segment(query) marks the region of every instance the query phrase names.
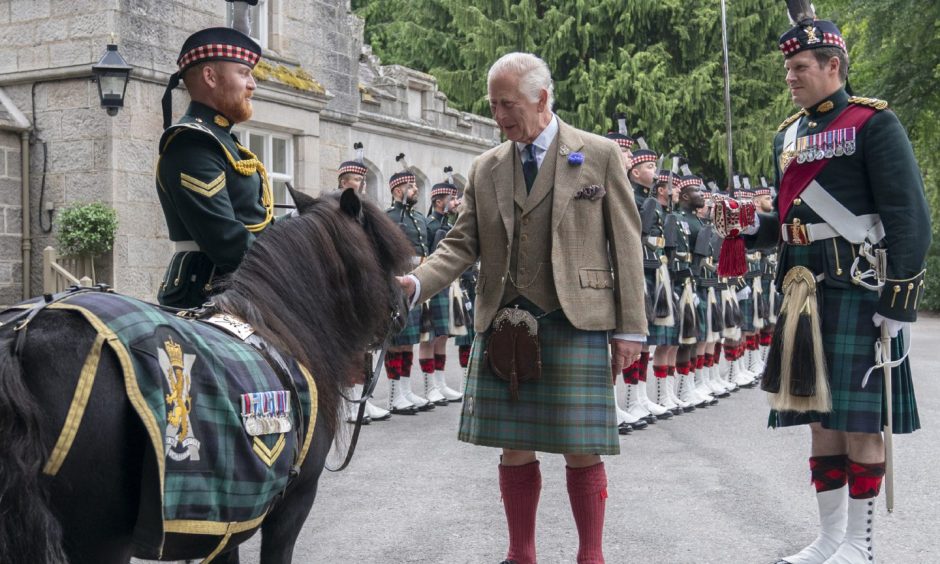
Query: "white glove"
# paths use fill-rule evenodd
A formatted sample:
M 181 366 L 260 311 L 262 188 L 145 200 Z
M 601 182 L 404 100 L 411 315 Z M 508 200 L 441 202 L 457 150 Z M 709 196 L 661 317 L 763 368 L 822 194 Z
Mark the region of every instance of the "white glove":
M 751 294 L 751 290 L 750 286 L 746 286 L 738 291 L 736 295 L 737 300 L 744 300 L 749 298 Z
M 880 328 L 884 323 L 891 338 L 897 337 L 900 331 L 906 328 L 909 323 L 883 317 L 883 316 L 877 313 L 873 315 L 872 320 L 875 326 Z

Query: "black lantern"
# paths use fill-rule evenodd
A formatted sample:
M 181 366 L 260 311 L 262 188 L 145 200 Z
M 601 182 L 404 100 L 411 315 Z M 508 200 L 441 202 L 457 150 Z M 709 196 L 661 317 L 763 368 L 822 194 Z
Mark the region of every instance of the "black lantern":
M 118 52 L 116 44 L 108 44 L 106 50 L 97 64 L 91 66 L 97 82 L 101 107 L 106 109 L 108 115 L 115 116 L 124 104 L 124 98 L 131 68 Z

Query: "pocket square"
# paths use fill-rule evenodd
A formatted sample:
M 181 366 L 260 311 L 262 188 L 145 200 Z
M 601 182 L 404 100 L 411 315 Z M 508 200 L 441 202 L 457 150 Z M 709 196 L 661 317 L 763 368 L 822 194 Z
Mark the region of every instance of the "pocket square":
M 574 198 L 577 200 L 584 200 L 595 201 L 605 196 L 606 192 L 604 187 L 600 185 L 592 185 L 583 187 L 575 194 Z

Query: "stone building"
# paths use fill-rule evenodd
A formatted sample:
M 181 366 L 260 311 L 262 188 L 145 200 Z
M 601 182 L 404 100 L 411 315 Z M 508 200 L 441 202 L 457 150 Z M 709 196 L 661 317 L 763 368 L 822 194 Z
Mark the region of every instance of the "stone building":
M 162 131 L 160 100 L 182 43 L 188 35 L 200 28 L 229 25 L 232 5 L 222 0 L 0 0 L 0 303 L 7 304 L 41 292 L 41 250 L 55 243 L 56 211 L 75 203 L 104 202 L 117 209 L 120 224 L 113 252 L 97 260 L 97 276 L 124 293 L 153 300 L 171 252 L 154 184 L 157 141 Z M 277 203 L 286 203 L 285 180 L 312 195 L 336 187 L 336 165 L 353 156 L 352 143 L 363 142 L 369 168 L 368 191 L 381 205 L 390 202 L 386 179 L 399 169 L 394 157 L 403 151 L 422 188 L 422 208 L 427 209 L 429 186 L 443 178 L 443 167 L 452 165 L 461 184 L 473 158 L 499 141 L 499 131 L 491 119 L 452 110 L 432 76 L 399 66 L 383 66 L 362 42 L 363 21 L 350 11 L 350 0 L 261 0 L 254 10 L 252 35 L 264 46 L 264 56 L 255 73 L 258 80 L 252 120 L 235 129 L 244 143 L 264 160 L 273 181 Z M 112 39 L 132 68 L 123 109 L 113 118 L 101 110 L 91 68 Z M 174 120 L 187 107 L 188 97 L 182 87 L 174 92 Z M 24 154 L 29 173 L 22 175 Z

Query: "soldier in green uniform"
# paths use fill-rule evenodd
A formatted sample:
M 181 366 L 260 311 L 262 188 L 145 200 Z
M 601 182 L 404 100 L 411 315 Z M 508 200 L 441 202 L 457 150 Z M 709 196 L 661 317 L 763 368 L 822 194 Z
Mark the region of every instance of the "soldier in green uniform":
M 676 373 L 679 381 L 677 394 L 682 401 L 700 407 L 717 403 L 705 381 L 703 370 L 706 335 L 705 322 L 707 318 L 707 297 L 698 286 L 701 276 L 702 263 L 711 253 L 710 246 L 700 244 L 699 234 L 702 234 L 702 241 L 710 242 L 710 231 L 697 212 L 706 206 L 702 180 L 686 168 L 687 174 L 682 177 L 678 206 L 678 218 L 683 231 L 687 233 L 690 262 L 688 278 L 684 285 L 691 288 L 690 306 L 694 313 L 695 322 L 692 327 L 684 327 L 685 333 L 693 338 L 694 342 L 686 342 L 681 345 L 677 355 Z
M 776 409 L 770 414 L 773 427 L 809 424 L 811 440 L 810 474 L 817 493 L 821 530 L 816 540 L 804 549 L 779 561 L 785 564 L 850 564 L 874 562 L 875 497 L 879 494 L 885 469 L 884 427 L 896 433 L 911 433 L 920 427 L 908 360 L 899 361 L 906 351 L 904 327 L 915 320 L 924 287 L 925 259 L 931 238 L 930 221 L 921 175 L 905 131 L 885 101 L 850 96 L 845 88 L 849 61 L 843 38 L 834 23 L 817 19 L 809 3 L 797 2 L 789 7 L 795 26 L 780 37 L 789 92 L 800 111 L 782 124 L 773 142 L 778 191 L 773 213 L 759 215 L 748 244 L 759 249 L 781 238 L 778 282 L 785 295 L 762 384 Z M 875 343 L 890 338 L 891 378 L 886 380 L 883 361 L 874 359 Z M 777 339 L 793 323 L 819 330 L 799 331 L 794 339 Z M 811 347 L 810 353 L 793 359 L 793 346 Z M 886 407 L 885 385 L 892 385 L 891 412 Z
M 430 334 L 419 343 L 419 362 L 424 378 L 425 397 L 434 404 L 446 406 L 450 401 L 457 402 L 462 401 L 462 394 L 448 387 L 446 381 L 444 371 L 446 364 L 446 344 L 449 337 L 454 314 L 453 297 L 454 287 L 460 288 L 456 281 L 450 287 L 446 288 L 428 300 L 431 317 Z M 445 167 L 446 180 L 431 187 L 431 206 L 427 218 L 430 252 L 434 252 L 436 245 L 450 229 L 448 218 L 454 206 L 458 191 L 456 186 L 453 182 L 452 167 Z M 461 323 L 463 323 L 463 311 L 457 311 L 461 316 Z
M 635 151 L 628 167 L 628 178 L 634 191 L 634 198 L 642 219 L 642 245 L 645 280 L 645 305 L 649 328 L 649 335 L 638 360 L 623 369 L 623 378 L 626 385 L 625 410 L 630 416 L 653 423 L 658 419 L 672 418 L 672 413 L 651 400 L 647 386 L 647 379 L 650 357 L 650 345 L 659 344 L 667 330 L 666 323 L 671 323 L 668 303 L 660 301 L 660 314 L 658 319 L 653 307 L 656 294 L 657 270 L 663 275 L 662 262 L 664 247 L 664 239 L 662 235 L 664 212 L 663 204 L 657 202 L 657 197 L 651 197 L 651 191 L 656 181 L 658 154 L 648 148 L 642 148 Z
M 253 241 L 273 220 L 273 196 L 264 165 L 230 133 L 232 126 L 252 116 L 251 97 L 256 85 L 250 72 L 261 56 L 261 48 L 247 36 L 230 28 L 210 28 L 195 33 L 185 41 L 177 61 L 179 71 L 172 76 L 163 99 L 164 132 L 160 141 L 156 178 L 156 186 L 175 251 L 158 294 L 159 303 L 182 308 L 196 307 L 205 302 L 217 278 L 234 270 Z M 171 93 L 181 80 L 185 83 L 192 101 L 179 122 L 171 126 Z
M 364 145 L 360 142 L 355 142 L 354 147 L 356 155 L 353 160 L 345 161 L 341 163 L 338 169 L 338 189 L 343 190 L 348 189 L 352 189 L 361 195 L 365 193 L 366 189 L 366 176 L 368 173 L 368 169 L 364 161 Z
M 737 289 L 738 305 L 741 311 L 741 338 L 736 344 L 731 368 L 733 381 L 741 387 L 753 387 L 763 370 L 763 366 L 755 364 L 753 354 L 757 348 L 757 332 L 762 326 L 762 321 L 756 313 L 758 302 L 762 289 L 759 284 L 761 273 L 761 250 L 751 248 L 746 255 L 747 272 L 739 279 Z M 755 196 L 747 176 L 741 176 L 741 189 L 735 189 L 734 197 L 740 200 L 752 202 Z
M 430 321 L 426 304 L 419 304 L 410 311 L 406 327 L 397 335 L 393 337 L 385 358 L 386 373 L 390 381 L 389 410 L 396 414 L 414 414 L 418 411 L 426 411 L 434 409 L 435 404 L 417 395 L 412 389 L 410 377 L 414 358 L 413 347 L 419 343 L 423 325 Z M 386 210 L 388 217 L 399 226 L 406 237 L 412 244 L 414 251 L 413 264 L 418 265 L 425 261 L 430 252 L 427 216 L 414 210 L 414 206 L 418 203 L 418 189 L 415 175 L 407 170 L 407 165 L 402 166 L 406 169 L 390 176 L 389 185 L 393 200 L 392 206 Z M 400 162 L 404 160 L 405 155 L 401 154 L 395 159 Z

